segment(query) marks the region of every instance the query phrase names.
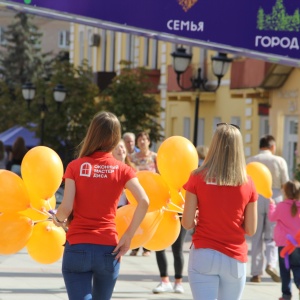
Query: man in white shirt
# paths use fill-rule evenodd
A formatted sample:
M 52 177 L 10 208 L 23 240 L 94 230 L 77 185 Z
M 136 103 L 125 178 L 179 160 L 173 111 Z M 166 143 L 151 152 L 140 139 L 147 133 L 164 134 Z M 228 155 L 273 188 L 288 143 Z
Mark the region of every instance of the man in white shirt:
M 137 152 L 140 152 L 140 149 L 135 146 L 135 134 L 131 132 L 127 132 L 123 134 L 123 140 L 124 140 L 128 155 L 129 155 L 129 158 L 133 153 Z
M 252 238 L 252 243 L 251 254 L 252 258 L 251 263 L 251 273 L 252 277 L 249 281 L 254 282 L 261 282 L 261 276 L 263 273 L 264 261 L 266 258 L 266 266 L 265 270 L 275 282 L 280 282 L 281 280 L 276 270 L 278 259 L 278 250 L 273 239 L 273 234 L 275 223 L 269 221 L 268 217 L 269 199 L 262 197 L 264 196 L 259 195 L 258 204 L 258 224 L 256 233 Z M 260 153 L 248 159 L 246 163 L 255 162 L 259 162 L 267 166 L 271 173 L 272 177 L 272 189 L 273 193 L 272 197 L 275 201 L 277 203 L 283 200 L 283 196 L 281 192 L 282 187 L 289 179 L 288 170 L 286 161 L 282 157 L 275 155 L 276 149 L 276 143 L 274 137 L 270 135 L 266 135 L 260 139 Z M 264 253 L 263 244 L 265 244 L 265 256 Z

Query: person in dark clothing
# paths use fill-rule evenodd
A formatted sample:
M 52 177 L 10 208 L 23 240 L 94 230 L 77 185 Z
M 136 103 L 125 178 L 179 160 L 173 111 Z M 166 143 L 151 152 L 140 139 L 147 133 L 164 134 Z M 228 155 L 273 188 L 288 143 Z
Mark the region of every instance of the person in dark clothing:
M 13 144 L 11 152 L 9 154 L 8 163 L 7 161 L 6 169 L 11 171 L 15 173 L 20 176 L 21 176 L 21 164 L 24 157 L 28 150 L 25 144 L 25 141 L 23 137 L 17 137 Z

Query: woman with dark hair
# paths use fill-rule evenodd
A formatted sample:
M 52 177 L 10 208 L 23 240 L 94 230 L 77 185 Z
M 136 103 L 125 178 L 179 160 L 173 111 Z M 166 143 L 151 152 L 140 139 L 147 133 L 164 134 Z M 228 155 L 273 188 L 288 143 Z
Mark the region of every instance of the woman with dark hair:
M 6 169 L 11 171 L 21 176 L 21 165 L 23 158 L 27 152 L 28 150 L 25 144 L 25 141 L 23 137 L 17 137 L 12 146 L 12 150 L 9 155 L 8 162 L 6 166 Z
M 6 169 L 7 159 L 7 154 L 3 141 L 0 140 L 0 169 Z
M 112 152 L 119 142 L 121 134 L 121 124 L 114 114 L 107 112 L 102 112 L 95 115 L 89 127 L 86 135 L 80 146 L 78 158 L 69 163 L 64 175 L 65 185 L 64 196 L 62 202 L 53 218 L 55 225 L 64 226 L 70 213 L 73 212 L 73 218 L 68 227 L 65 249 L 62 264 L 62 271 L 69 299 L 75 300 L 92 299 L 110 300 L 119 272 L 121 256 L 129 250 L 130 244 L 135 232 L 142 221 L 147 211 L 149 200 L 144 190 L 136 177 L 136 172 L 129 166 L 113 157 Z M 115 222 L 118 200 L 124 188 L 128 189 L 134 196 L 138 204 L 130 224 L 119 241 Z

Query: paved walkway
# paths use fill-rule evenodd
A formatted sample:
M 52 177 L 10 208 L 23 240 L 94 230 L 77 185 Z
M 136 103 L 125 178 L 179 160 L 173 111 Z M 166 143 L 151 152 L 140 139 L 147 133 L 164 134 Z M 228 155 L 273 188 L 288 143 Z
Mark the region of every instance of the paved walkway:
M 0 300 L 30 300 L 34 299 L 43 300 L 56 300 L 60 299 L 67 300 L 66 292 L 60 269 L 61 269 L 61 261 L 48 265 L 39 264 L 32 260 L 25 249 L 14 255 L 6 256 L 0 256 Z M 132 300 L 144 300 L 151 299 L 160 300 L 167 299 L 171 300 L 176 299 L 192 299 L 191 291 L 188 284 L 186 268 L 188 257 L 188 251 L 190 236 L 187 236 L 186 242 L 184 246 L 185 265 L 184 272 L 184 282 L 185 294 L 179 294 L 172 293 L 164 294 L 153 294 L 152 289 L 158 284 L 159 280 L 158 270 L 154 253 L 149 257 L 142 257 L 140 252 L 137 257 L 131 257 L 127 255 L 123 257 L 119 279 L 118 279 L 112 299 L 117 300 L 131 299 Z M 281 286 L 280 283 L 274 283 L 268 275 L 264 274 L 261 284 L 249 283 L 250 274 L 248 275 L 245 289 L 243 295 L 242 300 L 267 300 L 278 299 L 281 294 L 280 290 Z M 170 275 L 173 275 L 173 257 L 170 249 L 168 249 L 167 254 L 170 266 L 169 271 Z M 297 294 L 296 288 L 293 286 L 294 293 Z M 248 266 L 248 274 L 250 268 Z

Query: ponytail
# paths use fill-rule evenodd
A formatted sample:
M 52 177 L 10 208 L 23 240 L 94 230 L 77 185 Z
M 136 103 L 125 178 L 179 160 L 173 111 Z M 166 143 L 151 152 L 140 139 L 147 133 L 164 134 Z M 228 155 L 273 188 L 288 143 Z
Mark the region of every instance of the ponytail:
M 298 210 L 296 203 L 296 200 L 294 200 L 292 205 L 291 208 L 291 214 L 294 218 L 297 214 Z

